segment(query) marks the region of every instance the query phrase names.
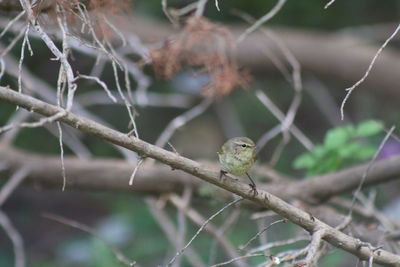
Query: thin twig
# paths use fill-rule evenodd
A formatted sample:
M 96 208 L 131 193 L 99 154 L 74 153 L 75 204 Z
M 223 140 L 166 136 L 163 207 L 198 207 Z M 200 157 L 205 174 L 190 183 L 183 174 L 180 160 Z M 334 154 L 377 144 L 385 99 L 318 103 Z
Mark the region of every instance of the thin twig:
M 16 124 L 11 124 L 4 126 L 0 128 L 0 134 L 4 132 L 8 131 L 14 128 L 36 128 L 44 126 L 46 124 L 51 123 L 67 115 L 67 112 L 64 110 L 61 111 L 49 117 L 45 117 L 36 122 L 27 122 Z
M 375 162 L 379 154 L 382 150 L 385 144 L 391 135 L 394 131 L 395 130 L 395 126 L 392 126 L 383 139 L 380 144 L 378 148 L 373 157 L 369 163 L 365 171 L 362 176 L 359 184 L 357 188 L 353 193 L 352 206 L 353 207 L 356 201 L 357 196 L 361 190 L 364 184 L 365 180 L 368 175 L 368 174 Z M 353 209 L 351 208 L 348 216 L 351 217 L 352 215 L 352 211 Z
M 361 79 L 357 81 L 354 85 L 350 87 L 345 89 L 347 92 L 341 104 L 340 111 L 342 121 L 344 118 L 344 106 L 349 98 L 351 94 L 354 90 L 357 87 L 362 83 L 363 83 L 368 76 L 371 70 L 374 65 L 376 60 L 380 54 L 387 45 L 395 36 L 399 31 L 400 29 L 400 25 L 399 23 L 397 27 L 395 30 L 385 41 L 375 54 L 366 71 Z
M 24 10 L 22 11 L 16 16 L 8 22 L 6 26 L 5 26 L 3 30 L 0 34 L 0 40 L 4 35 L 14 23 L 20 19 L 25 13 L 25 10 Z
M 169 123 L 165 129 L 160 135 L 157 140 L 156 139 L 155 145 L 160 147 L 164 147 L 176 131 L 178 129 L 184 125 L 191 120 L 202 114 L 202 113 L 206 111 L 213 101 L 211 98 L 205 98 L 201 103 L 191 109 L 190 109 L 184 113 L 176 117 Z
M 1 207 L 11 194 L 18 186 L 28 175 L 29 171 L 30 173 L 31 168 L 28 164 L 27 166 L 20 169 L 11 176 L 8 180 L 3 186 L 0 191 L 0 207 Z
M 251 249 L 247 252 L 250 254 L 261 251 L 265 251 L 269 249 L 281 246 L 292 245 L 290 244 L 296 243 L 302 241 L 308 241 L 310 238 L 307 236 L 299 236 L 290 239 L 279 241 L 271 242 Z
M 64 154 L 63 139 L 61 123 L 59 122 L 56 123 L 57 127 L 59 136 L 58 140 L 59 140 L 60 153 L 61 165 L 61 171 L 63 180 L 62 187 L 62 191 L 65 191 L 67 179 L 66 176 L 66 172 L 64 160 Z
M 194 235 L 189 241 L 181 250 L 177 252 L 173 258 L 171 259 L 167 265 L 167 266 L 171 266 L 178 256 L 179 257 L 186 249 L 186 248 L 190 246 L 190 245 L 194 240 L 201 232 L 206 226 L 209 222 L 221 213 L 226 209 L 235 204 L 243 200 L 243 197 L 240 197 L 231 202 L 226 205 L 217 212 L 210 217 L 205 221 Z
M 110 99 L 115 103 L 117 102 L 116 98 L 114 96 L 108 88 L 108 86 L 102 81 L 97 77 L 88 75 L 79 74 L 77 78 L 82 78 L 95 81 L 98 84 L 104 89 Z
M 286 1 L 287 0 L 278 0 L 278 3 L 266 14 L 259 19 L 243 33 L 237 38 L 236 42 L 238 43 L 242 42 L 245 38 L 252 33 L 263 24 L 265 23 L 276 15 L 283 6 Z
M 131 176 L 129 180 L 129 184 L 130 186 L 132 185 L 137 172 L 139 168 L 142 164 L 144 160 L 144 157 L 140 157 L 137 163 Z
M 138 133 L 136 124 L 133 112 L 132 111 L 132 105 L 126 97 L 122 91 L 119 80 L 118 76 L 118 72 L 116 63 L 113 61 L 112 62 L 113 73 L 114 75 L 116 85 L 121 98 L 124 102 L 126 109 L 127 109 L 130 120 L 131 125 L 132 123 L 133 131 L 134 133 L 136 138 L 139 138 L 139 134 Z
M 336 0 L 330 0 L 324 7 L 324 9 L 326 9 L 330 7 L 335 1 Z
M 30 28 L 29 24 L 28 24 L 25 31 L 24 37 L 22 42 L 20 56 L 19 62 L 19 66 L 18 85 L 18 92 L 22 92 L 22 66 L 24 58 L 25 52 L 25 47 L 27 43 L 29 44 L 29 37 L 28 35 Z M 31 57 L 32 55 L 32 50 L 31 52 Z M 29 45 L 27 46 L 30 47 Z
M 308 250 L 307 255 L 304 261 L 304 262 L 306 265 L 304 266 L 314 266 L 316 259 L 317 252 L 319 251 L 321 245 L 322 239 L 325 233 L 324 230 L 318 229 L 320 230 L 316 230 L 312 235 L 312 237 L 310 245 L 308 246 Z
M 173 18 L 168 10 L 168 7 L 167 0 L 162 0 L 161 3 L 162 4 L 162 8 L 163 12 L 168 19 L 174 27 L 177 27 L 178 25 L 177 21 Z
M 0 224 L 12 242 L 14 250 L 15 258 L 15 260 L 14 267 L 25 267 L 26 263 L 25 252 L 24 247 L 23 240 L 21 236 L 17 230 L 13 225 L 6 214 L 2 211 L 0 209 Z
M 200 17 L 203 16 L 204 10 L 208 0 L 198 0 L 197 5 L 196 11 L 195 14 L 196 17 Z
M 193 190 L 191 186 L 185 186 L 181 198 L 179 198 L 182 203 L 182 205 L 183 209 L 178 209 L 177 219 L 178 225 L 177 224 L 178 231 L 176 237 L 177 243 L 176 241 L 176 246 L 175 250 L 177 250 L 182 247 L 185 243 L 185 238 L 187 231 L 187 221 L 185 213 L 186 208 L 190 206 L 190 202 L 193 194 Z M 182 258 L 178 258 L 175 263 L 175 266 L 181 266 L 181 262 Z
M 256 90 L 255 96 L 256 94 L 256 96 L 263 105 L 265 105 L 276 118 L 281 121 L 285 120 L 285 115 L 279 109 L 268 97 L 264 92 L 260 90 Z M 289 129 L 289 130 L 299 141 L 306 149 L 311 150 L 312 150 L 314 146 L 310 140 L 293 124 L 292 124 Z M 261 137 L 259 142 L 256 145 L 261 147 L 265 144 L 264 140 L 262 143 L 263 137 Z
M 111 23 L 107 17 L 107 16 L 102 15 L 104 16 L 102 16 L 103 19 L 110 28 L 118 35 L 122 42 L 122 46 L 126 46 L 127 44 L 126 38 L 125 37 L 123 33 L 112 23 Z
M 20 0 L 20 2 L 27 14 L 29 21 L 37 33 L 50 50 L 56 57 L 56 59 L 60 61 L 63 69 L 65 72 L 68 89 L 67 102 L 67 106 L 66 108 L 68 111 L 72 109 L 74 95 L 77 87 L 73 80 L 75 80 L 72 68 L 68 61 L 67 55 L 66 55 L 61 51 L 59 50 L 53 41 L 40 25 L 34 14 L 30 1 L 26 0 Z M 65 29 L 62 26 L 61 29 L 66 41 L 66 36 Z
M 287 219 L 280 219 L 282 220 L 278 220 L 274 222 L 273 222 L 266 227 L 260 231 L 253 237 L 244 244 L 239 247 L 242 251 L 243 250 L 252 242 L 271 227 L 276 224 L 280 223 L 284 223 L 287 222 Z
M 93 236 L 103 242 L 113 253 L 117 260 L 126 265 L 131 266 L 136 266 L 136 262 L 129 259 L 124 256 L 124 255 L 118 248 L 111 244 L 94 229 L 89 226 L 86 225 L 76 221 L 58 215 L 47 213 L 43 213 L 42 216 L 43 217 L 50 220 L 69 226 L 80 230 L 85 232 Z
M 168 200 L 176 207 L 181 211 L 192 221 L 197 225 L 202 226 L 206 219 L 192 207 L 186 207 L 184 200 L 175 194 L 173 194 L 168 196 Z M 224 235 L 210 222 L 204 229 L 205 231 L 213 236 L 215 241 L 219 243 L 224 250 L 226 254 L 229 258 L 237 258 L 239 255 L 236 249 Z M 239 262 L 241 263 L 237 263 L 237 267 L 242 267 L 246 264 Z
M 25 33 L 25 31 L 21 29 L 22 30 L 17 31 L 17 33 L 16 35 L 8 45 L 3 49 L 2 50 L 0 54 L 0 58 L 2 58 L 11 51 L 11 50 L 20 40 L 24 35 Z
M 215 0 L 215 4 L 217 11 L 220 11 L 219 4 L 218 0 Z
M 178 235 L 178 231 L 171 220 L 163 209 L 159 208 L 157 204 L 157 200 L 153 197 L 147 197 L 145 200 L 150 211 L 155 218 L 155 220 L 164 232 L 168 239 L 170 243 L 174 246 L 178 245 L 176 237 Z M 206 266 L 202 261 L 200 257 L 195 250 L 189 247 L 186 251 L 185 255 L 187 259 L 192 266 L 199 267 L 204 267 Z
M 236 261 L 248 258 L 255 257 L 263 256 L 266 257 L 266 255 L 262 253 L 258 253 L 256 254 L 252 254 L 246 255 L 231 259 L 228 261 L 227 261 L 220 263 L 212 265 L 211 267 L 215 267 L 227 265 L 232 263 Z

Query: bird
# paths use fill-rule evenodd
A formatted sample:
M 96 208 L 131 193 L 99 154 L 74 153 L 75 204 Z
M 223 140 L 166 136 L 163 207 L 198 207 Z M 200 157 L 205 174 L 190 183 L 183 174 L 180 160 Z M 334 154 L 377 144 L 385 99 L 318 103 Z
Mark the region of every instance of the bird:
M 241 176 L 245 174 L 249 179 L 251 183 L 249 185 L 254 194 L 257 194 L 256 185 L 253 180 L 248 173 L 254 164 L 256 160 L 256 147 L 254 142 L 250 138 L 246 137 L 235 137 L 226 141 L 221 147 L 221 151 L 217 152 L 219 159 L 221 165 L 220 178 L 228 173 L 237 176 Z

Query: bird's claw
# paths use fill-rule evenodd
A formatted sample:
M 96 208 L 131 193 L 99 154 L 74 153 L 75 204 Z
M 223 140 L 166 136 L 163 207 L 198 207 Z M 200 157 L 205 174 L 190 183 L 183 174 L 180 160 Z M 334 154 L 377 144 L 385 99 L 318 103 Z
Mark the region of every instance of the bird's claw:
M 249 190 L 253 192 L 253 196 L 257 196 L 258 194 L 258 192 L 256 188 L 255 184 L 249 184 L 249 185 L 251 189 L 252 190 Z
M 220 174 L 219 179 L 222 180 L 220 179 L 224 176 L 226 176 L 227 172 L 222 170 L 220 170 Z

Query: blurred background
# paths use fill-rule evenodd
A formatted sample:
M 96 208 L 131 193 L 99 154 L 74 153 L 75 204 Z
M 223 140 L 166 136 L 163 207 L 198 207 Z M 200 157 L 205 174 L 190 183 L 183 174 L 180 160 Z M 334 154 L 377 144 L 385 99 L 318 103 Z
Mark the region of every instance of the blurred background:
M 104 9 L 95 7 L 89 11 L 107 49 L 120 56 L 128 71 L 116 70 L 111 60 L 96 50 L 90 50 L 82 40 L 92 40 L 89 33 L 81 34 L 78 27 L 70 27 L 81 39 L 71 37 L 70 63 L 76 73 L 100 77 L 117 100 L 116 104 L 93 79 L 79 78 L 73 111 L 126 133 L 134 128 L 118 89 L 120 85 L 133 106 L 130 110 L 135 118 L 136 129 L 140 138 L 195 160 L 216 164 L 218 150 L 227 139 L 236 136 L 248 136 L 259 145 L 258 165 L 297 179 L 338 170 L 368 161 L 374 155 L 388 128 L 399 123 L 399 100 L 398 79 L 400 71 L 399 35 L 395 36 L 379 57 L 365 82 L 356 88 L 344 107 L 344 121 L 340 117 L 340 107 L 346 94 L 345 88 L 350 87 L 363 76 L 377 50 L 396 29 L 400 12 L 400 2 L 392 0 L 337 1 L 324 10 L 325 1 L 287 1 L 263 29 L 254 32 L 236 45 L 235 41 L 250 24 L 245 20 L 258 19 L 276 6 L 276 1 L 219 1 L 219 12 L 213 0 L 207 3 L 204 16 L 208 20 L 202 27 L 213 29 L 216 36 L 207 37 L 231 48 L 222 55 L 229 57 L 238 77 L 222 77 L 224 92 L 215 87 L 206 87 L 216 79 L 207 67 L 219 72 L 226 65 L 191 67 L 187 62 L 168 75 L 162 64 L 175 55 L 168 48 L 187 38 L 181 31 L 192 31 L 185 26 L 194 10 L 176 16 L 193 1 L 168 1 L 166 9 L 171 16 L 172 22 L 164 14 L 161 1 L 135 1 L 122 8 L 116 2 Z M 183 235 L 187 242 L 200 226 L 184 215 L 169 195 L 149 189 L 136 192 L 134 188 L 123 189 L 104 186 L 82 187 L 67 183 L 66 190 L 61 192 L 62 181 L 58 130 L 56 124 L 48 124 L 44 127 L 6 132 L 0 136 L 13 149 L 58 159 L 59 174 L 50 184 L 32 181 L 17 188 L 2 206 L 2 211 L 7 214 L 23 238 L 28 266 L 123 266 L 103 241 L 91 234 L 47 218 L 43 214 L 56 214 L 92 227 L 103 238 L 141 266 L 156 266 L 167 263 L 184 243 L 176 244 L 167 234 Z M 49 103 L 56 104 L 56 88 L 59 77 L 59 63 L 39 38 L 30 32 L 29 40 L 32 56 L 22 38 L 16 39 L 25 23 L 23 15 L 0 39 L 2 67 L 0 85 L 17 89 L 21 49 L 25 45 L 22 72 L 22 90 Z M 65 157 L 74 156 L 89 162 L 99 159 L 112 159 L 124 163 L 126 177 L 118 177 L 128 185 L 129 177 L 139 159 L 135 153 L 118 148 L 99 139 L 62 126 Z M 246 243 L 256 231 L 281 218 L 270 213 L 262 220 L 250 219 L 259 211 L 253 207 L 233 207 L 214 219 L 213 225 L 226 228 L 225 235 L 234 248 Z M 206 219 L 226 204 L 227 199 L 218 197 L 212 185 L 202 185 L 197 187 L 181 186 L 172 192 Z M 387 216 L 400 223 L 399 181 L 365 189 L 365 195 L 376 194 L 375 206 Z M 228 258 L 214 236 L 206 232 L 200 235 L 191 246 L 206 267 Z M 330 247 L 328 252 L 320 261 L 318 266 L 353 266 L 358 262 L 352 255 Z M 4 102 L 0 102 L 0 126 L 6 125 L 21 118 L 34 121 L 40 118 Z M 286 240 L 302 232 L 297 226 L 288 223 L 275 225 L 261 237 L 266 241 Z M 0 231 L 0 266 L 14 266 L 13 246 L 4 231 Z M 57 45 L 61 46 L 56 20 L 51 14 L 44 11 L 38 18 Z M 392 137 L 382 149 L 379 158 L 386 158 L 400 153 L 400 143 Z M 2 8 L 0 26 L 2 31 L 21 11 Z M 335 138 L 352 127 L 352 132 L 339 147 L 329 147 L 327 133 Z M 305 246 L 305 240 L 269 250 L 271 255 Z M 8 150 L 1 149 L 0 168 L 7 171 Z M 117 30 L 101 26 L 102 15 L 107 16 Z M 264 262 L 265 258 L 248 259 L 250 267 Z M 0 181 L 3 185 L 12 174 L 3 170 Z M 180 266 L 194 266 L 188 258 L 181 257 Z M 342 150 L 350 144 L 356 144 L 349 156 Z M 297 135 L 284 128 L 293 124 L 298 129 Z M 130 80 L 131 91 L 125 91 L 126 79 Z M 188 53 L 182 48 L 182 58 Z M 66 168 L 67 182 L 70 171 Z

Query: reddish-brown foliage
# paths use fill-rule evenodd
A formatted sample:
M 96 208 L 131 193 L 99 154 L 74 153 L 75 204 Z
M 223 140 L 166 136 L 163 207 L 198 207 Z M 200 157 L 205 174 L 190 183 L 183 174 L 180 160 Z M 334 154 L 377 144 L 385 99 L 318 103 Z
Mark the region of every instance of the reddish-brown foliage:
M 163 48 L 150 51 L 155 73 L 163 78 L 168 79 L 183 68 L 183 65 L 196 68 L 201 72 L 207 72 L 210 76 L 210 82 L 203 89 L 204 94 L 208 96 L 220 96 L 228 94 L 236 87 L 246 87 L 249 80 L 249 73 L 240 71 L 233 57 L 234 47 L 235 49 L 234 40 L 229 30 L 224 27 L 211 22 L 203 18 L 191 17 L 187 21 L 185 26 L 180 33 L 173 38 L 165 42 Z
M 78 9 L 87 10 L 90 18 L 91 24 L 95 31 L 98 38 L 101 39 L 105 39 L 113 37 L 113 31 L 105 20 L 107 16 L 125 12 L 130 9 L 132 1 L 130 0 L 89 0 L 85 1 L 79 0 L 53 0 L 45 4 L 41 1 L 33 7 L 36 17 L 39 17 L 39 14 L 44 14 L 48 15 L 50 19 L 44 23 L 48 24 L 55 23 L 55 18 L 58 16 L 62 16 L 66 21 L 70 30 L 76 29 L 80 30 L 80 25 L 85 22 L 82 17 Z

